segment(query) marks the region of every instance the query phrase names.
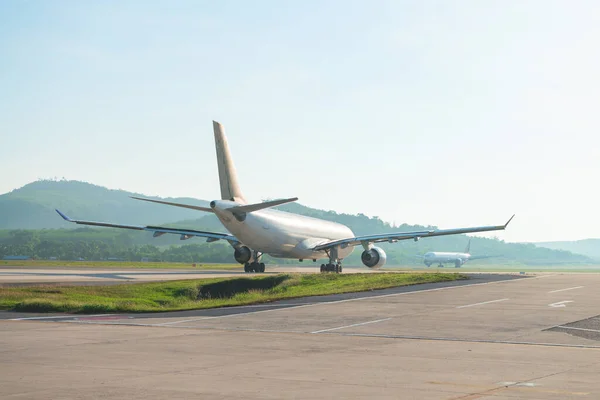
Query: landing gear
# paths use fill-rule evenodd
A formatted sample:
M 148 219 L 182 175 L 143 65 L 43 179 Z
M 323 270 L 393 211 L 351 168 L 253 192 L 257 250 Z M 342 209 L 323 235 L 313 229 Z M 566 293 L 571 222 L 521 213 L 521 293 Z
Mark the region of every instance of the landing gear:
M 456 261 L 455 264 L 455 268 L 460 268 L 462 264 L 460 261 Z
M 253 251 L 252 256 L 252 262 L 248 262 L 244 264 L 244 271 L 247 273 L 253 273 L 251 272 L 260 273 L 264 273 L 265 271 L 265 264 L 261 262 L 260 262 L 262 255 L 262 253 L 257 251 Z
M 440 263 L 438 267 L 441 268 L 445 267 L 444 266 L 444 265 Z
M 250 273 L 254 272 L 257 273 L 261 273 L 265 272 L 265 264 L 263 263 L 254 262 L 250 263 L 246 263 L 244 266 L 244 270 L 246 273 Z
M 342 273 L 343 270 L 341 261 L 338 257 L 338 251 L 337 247 L 333 247 L 326 252 L 329 256 L 329 263 L 325 264 L 321 264 L 320 271 L 321 273 L 330 272 L 338 273 Z
M 325 272 L 329 272 L 342 273 L 343 269 L 341 263 L 339 263 L 333 264 L 330 263 L 326 264 L 321 264 L 320 271 L 320 272 L 324 273 Z
M 426 267 L 428 267 L 428 269 L 431 265 L 431 263 L 425 263 Z

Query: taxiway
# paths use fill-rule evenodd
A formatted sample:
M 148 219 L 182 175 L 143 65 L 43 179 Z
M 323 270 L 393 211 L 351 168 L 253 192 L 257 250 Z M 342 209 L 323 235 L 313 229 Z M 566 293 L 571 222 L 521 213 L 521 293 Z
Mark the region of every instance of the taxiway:
M 318 398 L 463 399 L 531 399 L 600 398 L 600 329 L 597 329 L 600 297 L 600 274 L 548 274 L 518 279 L 474 279 L 467 284 L 436 284 L 329 299 L 299 299 L 276 306 L 239 308 L 235 310 L 139 315 L 55 316 L 26 316 L 9 313 L 0 324 L 0 396 L 7 399 L 28 398 L 94 399 L 98 398 L 181 399 L 195 397 L 210 399 Z

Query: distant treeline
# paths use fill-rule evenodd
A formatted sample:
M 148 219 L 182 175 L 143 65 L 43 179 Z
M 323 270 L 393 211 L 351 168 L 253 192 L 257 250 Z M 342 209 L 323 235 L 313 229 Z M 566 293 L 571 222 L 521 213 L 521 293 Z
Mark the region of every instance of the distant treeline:
M 100 232 L 93 232 L 102 234 L 103 240 L 86 238 L 84 233 L 80 239 L 64 239 L 64 234 L 71 231 L 64 232 L 49 230 L 38 231 L 26 230 L 9 231 L 7 235 L 0 236 L 0 259 L 6 256 L 27 256 L 38 259 L 76 260 L 81 258 L 87 260 L 98 260 L 117 259 L 129 261 L 139 261 L 143 259 L 150 261 L 189 262 L 234 262 L 231 248 L 227 243 L 195 244 L 180 246 L 173 245 L 162 248 L 147 244 L 135 244 L 129 234 L 116 234 L 111 232 L 107 235 Z
M 227 242 L 206 243 L 202 238 L 191 238 L 190 243 L 179 241 L 177 235 L 164 235 L 165 237 L 153 238 L 150 232 L 127 231 L 114 229 L 79 228 L 75 229 L 12 230 L 0 231 L 0 259 L 6 256 L 25 256 L 40 259 L 75 260 L 82 258 L 86 260 L 97 260 L 118 259 L 130 261 L 139 261 L 143 259 L 150 261 L 181 262 L 234 263 L 233 250 Z M 472 238 L 473 255 L 492 255 L 497 257 L 476 261 L 477 264 L 543 264 L 548 265 L 586 263 L 593 262 L 589 258 L 568 252 L 539 248 L 531 244 L 504 243 L 496 239 Z M 462 251 L 469 239 L 463 236 L 425 239 L 419 242 L 407 241 L 391 244 L 386 243 L 379 245 L 386 251 L 389 265 L 417 265 L 422 261 L 415 256 L 431 250 L 446 251 Z M 360 265 L 360 254 L 363 248 L 359 247 L 345 261 L 347 265 Z M 265 255 L 264 262 L 294 263 L 298 260 L 273 260 Z

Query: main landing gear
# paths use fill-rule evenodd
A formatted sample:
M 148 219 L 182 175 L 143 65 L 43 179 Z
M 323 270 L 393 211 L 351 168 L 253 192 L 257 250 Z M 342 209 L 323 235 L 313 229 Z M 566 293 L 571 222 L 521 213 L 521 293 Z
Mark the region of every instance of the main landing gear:
M 333 247 L 326 251 L 329 257 L 329 263 L 325 264 L 321 264 L 320 271 L 322 273 L 328 272 L 341 273 L 343 270 L 341 261 L 338 257 L 338 247 Z
M 247 273 L 253 273 L 251 272 L 260 273 L 264 273 L 265 271 L 265 264 L 261 262 L 260 261 L 262 257 L 262 253 L 257 251 L 253 251 L 251 261 L 252 259 L 252 262 L 248 262 L 244 264 L 244 271 Z
M 341 273 L 343 270 L 341 263 L 331 264 L 333 263 L 330 263 L 326 264 L 321 264 L 320 271 L 321 272 L 330 272 Z
M 244 271 L 247 273 L 251 273 L 253 272 L 257 273 L 261 273 L 265 272 L 265 264 L 261 262 L 253 262 L 249 263 L 245 263 L 244 267 Z

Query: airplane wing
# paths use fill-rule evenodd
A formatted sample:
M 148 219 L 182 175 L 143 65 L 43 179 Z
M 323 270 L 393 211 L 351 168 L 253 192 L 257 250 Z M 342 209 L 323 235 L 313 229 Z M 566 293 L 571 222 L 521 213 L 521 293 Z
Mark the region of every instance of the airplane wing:
M 219 240 L 226 240 L 233 244 L 239 242 L 237 238 L 230 234 L 209 232 L 205 231 L 200 231 L 188 229 L 182 229 L 154 226 L 147 226 L 125 225 L 93 221 L 75 220 L 70 218 L 57 209 L 57 212 L 64 220 L 78 224 L 94 226 L 118 228 L 153 232 L 153 236 L 157 237 L 167 233 L 180 235 L 180 240 L 185 240 L 195 236 L 207 238 L 207 242 L 211 242 Z
M 422 238 L 449 235 L 501 230 L 504 230 L 514 217 L 514 214 L 504 225 L 475 227 L 469 228 L 463 228 L 440 230 L 432 230 L 409 232 L 390 233 L 384 234 L 368 235 L 330 241 L 318 245 L 313 248 L 314 252 L 328 249 L 337 246 L 344 248 L 351 246 L 381 242 L 396 242 L 400 240 L 407 240 L 412 239 L 416 241 Z

